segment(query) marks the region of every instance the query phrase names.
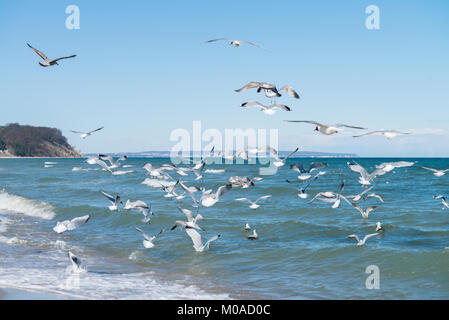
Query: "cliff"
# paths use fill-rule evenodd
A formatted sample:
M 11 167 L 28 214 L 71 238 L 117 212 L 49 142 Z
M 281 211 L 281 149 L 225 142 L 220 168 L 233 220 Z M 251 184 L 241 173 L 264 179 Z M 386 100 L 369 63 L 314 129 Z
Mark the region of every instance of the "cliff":
M 25 125 L 20 125 L 15 123 L 4 126 L 0 126 L 0 157 L 82 157 L 72 146 L 68 144 L 67 140 L 62 134 L 60 130 L 55 128 L 41 127 L 37 127 Z

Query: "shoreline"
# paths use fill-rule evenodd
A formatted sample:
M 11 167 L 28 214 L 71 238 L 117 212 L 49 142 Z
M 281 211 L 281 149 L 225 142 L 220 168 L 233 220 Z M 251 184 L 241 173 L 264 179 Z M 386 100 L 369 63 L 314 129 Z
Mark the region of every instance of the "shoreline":
M 2 287 L 0 290 L 0 300 L 77 300 L 77 298 L 75 297 L 66 296 L 62 294 L 53 293 L 34 290 L 25 289 L 21 288 L 8 288 Z

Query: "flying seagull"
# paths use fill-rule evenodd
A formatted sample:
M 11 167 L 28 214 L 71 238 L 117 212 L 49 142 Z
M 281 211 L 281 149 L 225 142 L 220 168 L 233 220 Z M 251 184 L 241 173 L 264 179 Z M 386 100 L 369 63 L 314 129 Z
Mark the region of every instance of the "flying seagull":
M 244 91 L 248 89 L 257 88 L 257 92 L 260 93 L 262 90 L 268 98 L 273 99 L 271 100 L 278 98 L 276 97 L 281 97 L 281 95 L 278 91 L 285 91 L 291 96 L 297 99 L 301 98 L 298 94 L 291 86 L 287 85 L 283 86 L 282 88 L 278 90 L 274 84 L 272 84 L 264 82 L 250 82 L 243 87 L 234 91 L 239 92 L 240 92 Z
M 326 125 L 315 121 L 301 120 L 285 120 L 286 122 L 301 123 L 306 123 L 313 124 L 316 126 L 315 131 L 318 131 L 323 134 L 327 135 L 331 135 L 339 132 L 341 128 L 345 127 L 346 128 L 358 129 L 362 130 L 366 130 L 366 128 L 365 128 L 354 126 L 343 124 Z
M 209 43 L 223 40 L 228 41 L 230 41 L 230 45 L 231 45 L 236 48 L 245 43 L 252 45 L 261 49 L 263 49 L 262 47 L 252 42 L 248 41 L 238 40 L 226 38 L 221 38 L 217 39 L 214 39 L 203 42 L 204 43 Z
M 27 42 L 27 45 L 39 55 L 44 61 L 45 62 L 39 62 L 39 64 L 43 67 L 47 67 L 55 65 L 59 65 L 58 62 L 59 60 L 72 58 L 76 57 L 76 55 L 68 56 L 55 59 L 52 59 L 52 60 L 48 58 L 40 51 L 34 48 L 29 44 Z
M 250 102 L 246 102 L 242 104 L 241 103 L 241 107 L 259 107 L 263 113 L 268 115 L 272 115 L 276 113 L 276 109 L 278 109 L 286 111 L 291 111 L 291 108 L 285 105 L 281 104 L 271 104 L 270 106 L 266 106 L 256 101 L 252 101 Z
M 209 249 L 210 245 L 210 243 L 216 240 L 222 236 L 219 234 L 211 238 L 203 245 L 202 241 L 201 236 L 196 230 L 189 228 L 185 229 L 185 230 L 192 240 L 195 251 L 199 252 L 203 252 L 205 248 L 206 249 Z
M 75 218 L 71 220 L 66 220 L 62 222 L 58 221 L 56 225 L 53 229 L 56 233 L 60 234 L 66 231 L 70 231 L 75 229 L 80 226 L 84 225 L 90 218 L 89 214 L 84 216 Z
M 373 237 L 380 234 L 376 233 L 372 233 L 374 234 L 369 234 L 364 237 L 363 240 L 360 240 L 358 236 L 354 234 L 348 236 L 348 238 L 354 238 L 357 242 L 357 246 L 363 246 L 369 238 Z
M 109 168 L 112 169 L 118 168 L 121 161 L 123 161 L 127 160 L 128 156 L 124 155 L 120 157 L 116 160 L 111 156 L 101 154 L 97 157 L 100 159 L 104 161 L 108 161 L 110 164 Z
M 410 167 L 414 165 L 416 162 L 399 161 L 397 162 L 389 162 L 381 163 L 380 165 L 376 165 L 374 166 L 378 169 L 381 169 L 386 172 L 389 172 L 395 169 L 396 168 L 406 167 Z
M 212 194 L 213 193 L 203 194 L 200 200 L 201 201 L 201 205 L 205 207 L 210 207 L 217 203 L 218 202 L 220 197 L 226 192 L 232 188 L 231 184 L 221 185 L 217 190 L 216 193 Z
M 173 226 L 170 230 L 175 230 L 178 225 L 187 229 L 195 229 L 203 231 L 205 231 L 205 229 L 201 227 L 197 224 L 197 221 L 200 220 L 205 219 L 199 214 L 197 214 L 194 218 L 191 210 L 185 209 L 178 207 L 179 210 L 186 216 L 187 220 L 187 222 L 185 221 L 177 220 Z
M 100 128 L 87 132 L 82 132 L 70 130 L 71 132 L 76 133 L 81 135 L 79 136 L 83 139 L 84 139 L 92 134 L 93 133 L 101 130 L 105 127 L 100 127 Z
M 384 232 L 385 230 L 382 226 L 381 222 L 377 222 L 376 225 L 376 230 L 374 231 L 379 232 Z
M 388 139 L 389 140 L 399 135 L 404 134 L 412 134 L 409 132 L 404 132 L 393 130 L 376 130 L 378 131 L 369 132 L 364 134 L 352 136 L 355 137 L 359 137 L 369 135 L 382 135 Z
M 275 159 L 276 161 L 273 162 L 273 165 L 277 166 L 275 167 L 280 167 L 285 165 L 286 160 L 295 154 L 299 149 L 299 147 L 298 147 L 293 151 L 285 157 L 282 160 L 279 156 L 279 154 L 277 150 L 269 146 L 267 147 L 263 147 L 256 150 L 252 150 L 252 151 L 261 152 L 267 152 L 271 154 Z
M 132 202 L 128 199 L 125 204 L 124 209 L 127 210 L 135 209 L 136 210 L 143 214 L 145 218 L 144 218 L 143 222 L 146 223 L 150 223 L 151 218 L 149 217 L 154 214 L 151 210 L 151 205 L 149 206 L 144 202 L 140 200 L 138 200 L 134 202 Z
M 350 169 L 351 170 L 360 174 L 359 181 L 360 184 L 364 186 L 370 185 L 373 180 L 376 176 L 378 176 L 386 174 L 386 171 L 382 169 L 377 169 L 371 173 L 368 173 L 366 169 L 354 161 L 350 162 L 347 162 L 347 164 Z
M 422 168 L 433 172 L 433 176 L 434 175 L 438 177 L 440 177 L 446 174 L 449 170 L 449 169 L 439 170 L 440 169 L 435 169 L 427 167 L 422 167 Z
M 329 166 L 325 163 L 319 162 L 312 162 L 307 170 L 306 170 L 302 164 L 294 164 L 290 166 L 290 169 L 296 171 L 301 174 L 297 177 L 300 180 L 306 180 L 312 177 L 310 173 L 320 168 L 326 167 Z M 320 175 L 324 174 L 325 173 L 320 173 Z
M 433 196 L 434 199 L 441 199 L 443 205 L 442 209 L 445 210 L 443 209 L 448 208 L 449 210 L 449 204 L 446 199 L 443 195 L 436 195 L 438 196 Z
M 141 229 L 137 227 L 135 227 L 136 230 L 140 232 L 143 236 L 145 240 L 143 240 L 143 244 L 145 248 L 153 248 L 154 246 L 154 245 L 153 241 L 162 234 L 165 230 L 163 228 L 157 235 L 153 236 L 150 236 L 147 234 Z
M 101 192 L 112 204 L 112 205 L 108 207 L 110 211 L 114 211 L 118 210 L 118 206 L 119 204 L 123 204 L 122 200 L 121 202 L 121 197 L 118 195 L 115 196 L 115 197 L 109 194 L 102 191 Z
M 352 206 L 358 210 L 361 214 L 364 219 L 367 219 L 369 215 L 369 213 L 373 211 L 373 210 L 377 208 L 377 206 L 371 206 L 364 210 L 359 206 L 356 204 L 352 204 Z
M 252 209 L 256 209 L 260 207 L 261 206 L 257 204 L 258 201 L 272 197 L 272 195 L 264 195 L 266 196 L 262 196 L 255 200 L 254 202 L 246 198 L 237 198 L 236 201 L 246 201 L 250 203 L 252 205 L 248 206 Z

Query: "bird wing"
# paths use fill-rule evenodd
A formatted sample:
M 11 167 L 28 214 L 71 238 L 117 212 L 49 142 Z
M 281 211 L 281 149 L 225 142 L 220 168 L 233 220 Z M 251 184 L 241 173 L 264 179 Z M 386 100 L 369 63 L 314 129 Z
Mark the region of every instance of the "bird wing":
M 377 130 L 379 131 L 374 131 L 366 133 L 360 135 L 356 135 L 352 137 L 359 137 L 369 135 L 376 134 L 384 132 L 385 131 Z
M 315 121 L 301 120 L 284 120 L 285 122 L 302 123 L 308 123 L 323 127 L 327 127 L 326 126 L 320 123 Z
M 32 47 L 31 45 L 27 43 L 28 46 L 33 50 L 44 60 L 49 61 L 49 60 L 45 54 L 44 54 L 40 51 Z
M 214 39 L 203 42 L 204 43 L 209 43 L 217 41 L 224 40 L 232 41 L 234 39 L 224 38 L 217 38 L 219 39 Z
M 354 234 L 350 235 L 348 235 L 348 238 L 353 238 L 357 240 L 358 243 L 360 240 L 358 236 Z
M 230 190 L 231 188 L 232 190 L 232 184 L 225 184 L 227 185 L 223 185 L 218 188 L 216 193 L 215 194 L 216 199 L 217 199 L 226 192 Z
M 284 90 L 291 96 L 297 99 L 301 98 L 300 97 L 296 91 L 290 86 L 288 85 L 283 86 L 281 89 L 277 90 L 280 91 Z
M 257 88 L 261 86 L 261 83 L 259 82 L 249 82 L 248 84 L 239 89 L 235 90 L 236 92 L 240 92 L 245 90 L 253 88 Z
M 72 55 L 70 56 L 62 57 L 55 59 L 51 60 L 54 62 L 56 62 L 60 60 L 72 58 L 76 57 L 76 55 Z
M 193 218 L 192 211 L 187 209 L 184 209 L 180 207 L 177 208 L 186 216 L 188 221 L 190 222 L 194 220 Z
M 368 194 L 366 197 L 368 198 L 373 197 L 378 199 L 383 203 L 384 201 L 382 197 L 381 196 L 374 193 L 370 193 L 372 194 Z
M 259 107 L 263 109 L 267 109 L 267 106 L 264 105 L 259 102 L 255 101 L 249 101 L 251 102 L 246 102 L 242 104 L 241 103 L 241 107 Z
M 209 239 L 204 245 L 204 247 L 209 249 L 210 243 L 216 240 L 221 237 L 220 233 L 219 235 L 214 236 Z
M 372 233 L 374 234 L 369 234 L 364 237 L 363 242 L 364 242 L 368 239 L 377 235 L 379 234 L 377 233 Z
M 70 132 L 71 132 L 79 134 L 84 134 L 86 133 L 82 132 L 70 130 Z
M 247 43 L 254 46 L 259 48 L 262 49 L 263 49 L 262 47 L 254 43 L 249 41 L 245 41 L 243 40 L 241 41 L 239 40 L 240 43 Z
M 256 203 L 260 200 L 266 199 L 272 197 L 272 195 L 264 195 L 266 196 L 262 196 L 257 199 L 254 203 Z
M 239 201 L 246 201 L 250 203 L 252 203 L 252 201 L 246 198 L 238 198 L 234 200 Z
M 297 148 L 285 157 L 284 158 L 283 160 L 285 161 L 286 160 L 295 154 L 299 149 L 299 147 L 297 147 Z
M 303 165 L 298 163 L 298 164 L 291 165 L 290 168 L 291 169 L 300 173 L 304 173 L 308 172 L 304 169 Z
M 368 176 L 368 174 L 365 168 L 364 168 L 360 165 L 354 162 L 348 162 L 347 164 L 349 168 L 353 171 L 358 173 L 362 175 L 364 178 Z
M 422 166 L 423 169 L 429 170 L 433 172 L 438 172 L 438 170 L 436 169 L 431 168 Z
M 77 217 L 71 220 L 68 226 L 68 229 L 71 230 L 72 230 L 86 223 L 90 218 L 90 216 L 88 215 L 84 215 L 86 216 Z
M 269 107 L 271 108 L 278 108 L 285 111 L 291 111 L 291 108 L 285 105 L 281 104 L 274 104 Z
M 87 133 L 89 134 L 102 130 L 104 127 L 101 127 L 99 128 L 89 132 Z
M 113 203 L 115 203 L 116 199 L 116 198 L 109 194 L 104 192 L 105 191 L 101 191 L 102 194 L 109 200 Z
M 181 182 L 179 182 L 180 185 L 184 191 L 188 193 L 191 197 L 195 204 L 198 203 L 198 199 L 197 201 L 195 194 L 186 186 Z
M 344 124 L 336 124 L 335 127 L 344 127 L 356 129 L 366 130 L 366 128 L 359 127 L 355 126 L 352 126 Z
M 153 242 L 154 238 L 145 233 L 143 230 L 137 227 L 134 228 L 141 233 L 142 233 L 143 237 L 147 240 L 151 242 L 152 240 Z
M 190 228 L 186 228 L 185 230 L 186 232 L 190 237 L 192 239 L 193 245 L 196 251 L 201 251 L 204 247 L 202 243 L 201 235 L 194 229 Z
M 372 206 L 366 209 L 366 214 L 368 214 L 372 211 L 378 207 L 376 206 Z

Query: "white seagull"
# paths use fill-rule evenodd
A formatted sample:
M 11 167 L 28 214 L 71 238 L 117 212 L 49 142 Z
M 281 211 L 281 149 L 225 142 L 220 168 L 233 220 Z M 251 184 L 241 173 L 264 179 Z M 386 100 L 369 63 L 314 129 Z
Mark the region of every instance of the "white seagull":
M 354 234 L 348 236 L 348 238 L 354 238 L 357 242 L 357 246 L 363 246 L 369 238 L 373 237 L 380 234 L 376 233 L 372 233 L 374 234 L 369 234 L 364 237 L 363 240 L 360 240 L 358 236 Z
M 248 235 L 247 238 L 247 239 L 251 240 L 255 240 L 258 239 L 259 236 L 258 235 L 256 231 L 256 229 L 254 229 L 252 234 Z
M 359 179 L 359 183 L 364 186 L 366 186 L 370 185 L 373 180 L 376 176 L 378 176 L 386 174 L 386 173 L 387 172 L 382 169 L 377 169 L 371 173 L 368 173 L 366 169 L 354 161 L 351 162 L 347 162 L 348 167 L 353 171 L 359 173 L 360 175 Z
M 275 85 L 269 83 L 261 82 L 250 82 L 243 87 L 234 91 L 239 92 L 240 92 L 244 91 L 248 89 L 257 88 L 257 92 L 260 93 L 258 92 L 264 91 L 266 96 L 267 97 L 271 99 L 276 99 L 277 97 L 281 97 L 281 95 L 278 91 L 285 91 L 291 96 L 297 99 L 301 98 L 298 94 L 291 86 L 287 85 L 283 86 L 282 88 L 278 90 Z
M 312 177 L 310 173 L 320 168 L 326 167 L 329 166 L 325 163 L 317 162 L 312 162 L 307 170 L 306 170 L 302 164 L 294 164 L 290 166 L 290 169 L 296 171 L 301 174 L 297 177 L 300 180 L 306 180 Z M 325 173 L 320 173 L 320 175 L 321 175 Z
M 382 163 L 379 165 L 375 165 L 376 168 L 384 170 L 385 172 L 389 172 L 395 169 L 396 168 L 406 167 L 410 167 L 414 165 L 416 162 L 399 161 L 397 162 L 390 162 Z
M 132 202 L 128 199 L 125 204 L 124 209 L 128 211 L 132 209 L 134 209 L 138 211 L 144 215 L 144 219 L 143 222 L 146 223 L 150 223 L 151 218 L 149 217 L 155 214 L 151 211 L 151 205 L 149 206 L 144 202 L 140 200 L 138 200 L 134 202 Z
M 212 194 L 213 193 L 203 194 L 200 200 L 202 206 L 206 207 L 210 207 L 217 203 L 219 200 L 220 196 L 232 188 L 231 184 L 221 185 L 217 190 L 216 193 Z
M 285 120 L 286 122 L 301 123 L 306 123 L 313 124 L 316 126 L 315 131 L 319 131 L 321 133 L 325 135 L 331 135 L 339 132 L 341 128 L 345 127 L 346 128 L 365 130 L 367 128 L 365 128 L 343 124 L 326 125 L 315 121 L 301 120 Z
M 118 208 L 119 204 L 123 204 L 122 200 L 121 202 L 121 197 L 118 195 L 115 196 L 115 197 L 109 194 L 102 191 L 100 192 L 110 201 L 112 205 L 108 207 L 110 211 L 114 211 L 118 210 Z
M 381 222 L 377 222 L 376 225 L 376 230 L 374 231 L 379 232 L 383 232 L 385 229 L 382 227 Z
M 153 241 L 162 234 L 165 230 L 163 228 L 157 235 L 153 236 L 150 236 L 144 232 L 144 231 L 137 227 L 135 227 L 136 230 L 140 232 L 143 236 L 145 240 L 143 240 L 143 244 L 145 248 L 153 248 L 154 246 L 154 245 Z
M 125 155 L 120 157 L 116 160 L 111 156 L 101 154 L 97 157 L 102 160 L 104 161 L 108 161 L 110 164 L 109 168 L 112 169 L 118 168 L 121 161 L 123 161 L 127 160 L 128 157 Z
M 291 108 L 285 105 L 281 104 L 273 104 L 269 106 L 266 106 L 256 101 L 252 101 L 250 102 L 246 102 L 242 104 L 241 103 L 241 107 L 259 107 L 264 114 L 269 115 L 273 115 L 276 113 L 276 109 L 278 109 L 286 111 L 291 111 Z
M 100 127 L 100 128 L 87 132 L 82 132 L 70 130 L 71 132 L 76 133 L 81 135 L 79 136 L 83 139 L 84 139 L 91 135 L 93 133 L 101 130 L 105 127 Z
M 246 231 L 252 230 L 251 229 L 251 228 L 249 224 L 247 223 L 246 223 L 244 228 L 242 229 Z
M 404 132 L 393 130 L 376 130 L 378 131 L 369 132 L 364 134 L 352 136 L 355 137 L 359 137 L 369 135 L 382 135 L 388 139 L 389 140 L 390 140 L 399 135 L 404 134 L 402 135 L 411 134 L 410 132 Z
M 446 174 L 449 170 L 449 169 L 439 170 L 440 169 L 435 169 L 427 167 L 422 167 L 422 168 L 433 172 L 433 176 L 434 175 L 438 177 L 440 177 Z
M 218 239 L 218 238 L 222 236 L 219 234 L 211 238 L 203 245 L 202 241 L 201 236 L 196 230 L 189 228 L 185 229 L 185 230 L 192 240 L 195 251 L 199 252 L 203 252 L 205 248 L 206 249 L 209 249 L 210 245 L 210 243 Z
M 287 159 L 294 155 L 299 149 L 299 147 L 298 147 L 293 151 L 285 157 L 282 160 L 279 156 L 278 151 L 270 146 L 266 146 L 268 147 L 264 147 L 257 149 L 257 152 L 268 152 L 274 157 L 276 161 L 272 163 L 277 167 L 280 167 L 285 165 Z
M 55 65 L 60 65 L 57 63 L 59 60 L 73 58 L 77 56 L 75 55 L 73 55 L 59 58 L 55 59 L 50 59 L 45 56 L 42 52 L 34 48 L 29 44 L 27 42 L 27 44 L 31 49 L 35 51 L 35 53 L 39 55 L 44 61 L 45 62 L 39 62 L 39 64 L 43 67 L 47 67 Z
M 56 225 L 53 229 L 56 233 L 60 234 L 66 231 L 70 231 L 75 229 L 80 226 L 84 225 L 90 218 L 89 214 L 84 216 L 78 217 L 77 217 L 71 220 L 66 220 L 62 222 L 58 221 Z
M 219 39 L 214 39 L 203 42 L 204 43 L 209 43 L 217 41 L 225 40 L 226 41 L 230 41 L 230 45 L 231 45 L 236 48 L 240 46 L 242 44 L 246 43 L 259 48 L 262 49 L 263 49 L 262 47 L 252 42 L 248 41 L 231 39 L 227 38 L 217 38 Z
M 250 203 L 251 205 L 250 204 L 249 208 L 254 209 L 256 209 L 260 207 L 261 206 L 257 204 L 258 201 L 272 197 L 272 195 L 265 195 L 260 197 L 256 200 L 254 202 L 246 198 L 238 198 L 234 200 L 239 201 L 246 201 Z

